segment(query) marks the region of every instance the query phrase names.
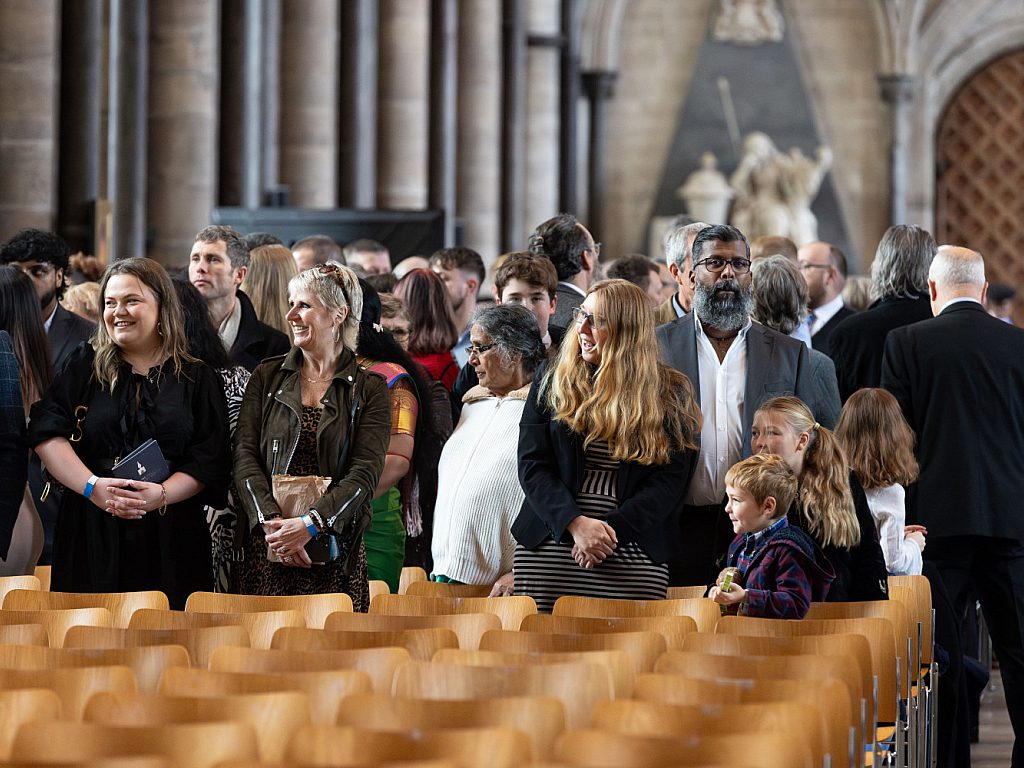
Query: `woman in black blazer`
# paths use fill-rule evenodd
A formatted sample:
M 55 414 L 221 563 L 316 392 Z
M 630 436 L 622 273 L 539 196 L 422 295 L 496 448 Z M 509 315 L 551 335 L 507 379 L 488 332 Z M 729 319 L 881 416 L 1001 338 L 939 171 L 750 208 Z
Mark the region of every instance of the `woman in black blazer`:
M 678 515 L 694 468 L 701 419 L 689 379 L 661 362 L 654 334 L 654 315 L 642 290 L 624 280 L 597 282 L 574 315 L 555 361 L 538 372 L 521 420 L 518 473 L 525 493 L 524 505 L 511 530 L 518 543 L 514 563 L 515 593 L 535 597 L 540 611 L 549 612 L 559 595 L 579 595 L 633 599 L 665 598 Z

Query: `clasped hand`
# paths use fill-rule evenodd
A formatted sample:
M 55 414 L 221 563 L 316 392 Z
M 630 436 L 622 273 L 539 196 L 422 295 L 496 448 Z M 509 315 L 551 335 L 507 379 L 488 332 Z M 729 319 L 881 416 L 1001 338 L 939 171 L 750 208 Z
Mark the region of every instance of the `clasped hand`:
M 581 568 L 590 569 L 604 561 L 614 550 L 618 544 L 616 531 L 604 521 L 580 515 L 570 522 L 567 528 L 573 538 L 574 542 L 572 553 L 574 559 Z
M 128 520 L 139 520 L 148 512 L 161 508 L 166 501 L 163 487 L 158 483 L 110 478 L 100 478 L 95 485 L 91 500 L 113 516 Z
M 263 525 L 266 542 L 270 547 L 281 559 L 283 564 L 291 566 L 309 568 L 313 563 L 304 549 L 306 543 L 312 538 L 305 525 L 300 518 L 285 519 L 276 518 L 266 521 Z
M 739 574 L 737 569 L 733 567 L 729 567 L 722 570 L 719 575 L 714 586 L 711 587 L 708 593 L 708 598 L 722 605 L 733 605 L 741 603 L 746 596 L 746 590 L 735 581 L 730 582 L 729 591 L 723 591 L 722 586 L 728 573 L 732 572 L 734 580 Z

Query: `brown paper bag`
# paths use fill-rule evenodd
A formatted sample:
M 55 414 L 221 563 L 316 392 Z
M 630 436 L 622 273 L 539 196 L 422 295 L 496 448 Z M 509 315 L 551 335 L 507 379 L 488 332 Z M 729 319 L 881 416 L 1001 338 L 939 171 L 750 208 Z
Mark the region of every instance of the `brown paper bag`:
M 330 478 L 314 476 L 272 475 L 272 493 L 280 509 L 283 519 L 299 518 L 308 513 L 309 509 L 323 497 L 330 483 Z M 267 557 L 270 562 L 281 563 L 280 559 L 271 549 L 268 544 Z

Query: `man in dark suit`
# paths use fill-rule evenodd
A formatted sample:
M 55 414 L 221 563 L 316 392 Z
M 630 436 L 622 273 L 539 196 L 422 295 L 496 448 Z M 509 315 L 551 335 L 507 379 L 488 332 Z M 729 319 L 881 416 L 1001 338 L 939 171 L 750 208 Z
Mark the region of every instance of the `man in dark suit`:
M 710 225 L 703 222 L 694 222 L 681 225 L 667 231 L 663 239 L 666 260 L 670 274 L 677 285 L 677 291 L 657 309 L 655 318 L 656 326 L 672 322 L 691 310 L 693 288 L 690 281 L 692 269 L 692 246 L 698 232 Z
M 807 318 L 813 348 L 831 357 L 831 339 L 833 331 L 840 322 L 855 313 L 845 306 L 842 294 L 847 276 L 847 264 L 845 256 L 840 249 L 829 243 L 819 241 L 806 244 L 798 249 L 797 263 L 808 288 L 808 304 L 809 312 Z
M 724 509 L 726 471 L 738 460 L 751 454 L 751 430 L 754 413 L 763 402 L 777 395 L 797 395 L 814 409 L 814 387 L 806 345 L 751 321 L 753 302 L 748 244 L 743 234 L 732 226 L 716 225 L 700 230 L 693 244 L 693 311 L 655 331 L 665 362 L 687 375 L 695 389 L 704 419 L 698 465 L 684 501 L 678 556 L 670 565 L 670 584 L 677 585 L 709 584 L 719 572 L 716 563 L 733 537 Z
M 190 256 L 188 272 L 189 279 L 206 300 L 208 312 L 233 362 L 251 371 L 264 359 L 286 353 L 291 346 L 287 335 L 259 321 L 251 302 L 239 288 L 248 269 L 249 253 L 242 235 L 231 227 L 214 225 L 205 228 L 197 234 Z
M 555 265 L 558 281 L 556 292 L 557 305 L 550 319 L 551 326 L 565 330 L 572 321 L 572 310 L 580 306 L 592 281 L 600 253 L 600 245 L 595 242 L 591 234 L 576 217 L 566 213 L 561 213 L 539 225 L 529 239 L 529 252 L 546 257 Z
M 856 389 L 879 386 L 885 338 L 892 329 L 932 317 L 927 292 L 927 273 L 936 250 L 935 241 L 927 231 L 917 226 L 898 225 L 888 228 L 877 248 L 872 273 L 873 287 L 879 298 L 872 306 L 841 321 L 832 332 L 830 355 L 835 363 L 840 395 L 844 402 Z
M 923 558 L 936 565 L 953 602 L 955 616 L 961 622 L 969 599 L 979 598 L 999 662 L 1010 716 L 1016 738 L 1011 765 L 1024 767 L 1024 641 L 1024 517 L 1019 510 L 1024 480 L 1024 332 L 987 314 L 982 304 L 987 288 L 981 255 L 965 248 L 945 246 L 938 249 L 927 279 L 933 318 L 891 331 L 885 345 L 881 384 L 894 394 L 917 437 L 918 482 L 907 497 L 907 521 L 925 525 L 929 533 Z

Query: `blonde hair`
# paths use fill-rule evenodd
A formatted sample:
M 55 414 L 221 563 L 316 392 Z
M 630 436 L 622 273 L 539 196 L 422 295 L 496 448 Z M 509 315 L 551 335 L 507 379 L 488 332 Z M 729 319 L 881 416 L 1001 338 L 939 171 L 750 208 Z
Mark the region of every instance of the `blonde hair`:
M 831 545 L 848 549 L 860 543 L 860 530 L 854 507 L 849 481 L 849 468 L 842 448 L 831 431 L 819 425 L 804 401 L 792 396 L 782 396 L 768 400 L 758 409 L 757 413 L 772 413 L 781 416 L 794 434 L 808 433 L 808 441 L 797 500 L 800 516 L 809 533 L 823 546 Z
M 331 261 L 323 265 L 316 266 L 299 273 L 288 282 L 288 294 L 297 289 L 312 292 L 330 313 L 339 315 L 343 308 L 348 308 L 349 312 L 341 327 L 341 341 L 346 349 L 355 352 L 357 345 L 357 338 L 363 303 L 363 295 L 358 276 L 352 269 L 337 262 Z
M 91 281 L 69 286 L 62 297 L 61 302 L 65 309 L 81 316 L 95 323 L 99 323 L 101 314 L 100 287 L 98 282 Z
M 601 361 L 596 368 L 582 358 L 578 330 L 574 322 L 568 329 L 555 362 L 543 379 L 544 397 L 555 418 L 565 423 L 572 431 L 584 436 L 584 448 L 597 441 L 607 441 L 613 459 L 646 465 L 667 463 L 673 450 L 696 449 L 695 437 L 701 430 L 701 417 L 690 381 L 685 376 L 662 363 L 655 336 L 654 315 L 646 296 L 638 287 L 622 279 L 596 282 L 587 293 L 596 297 L 598 309 L 607 330 L 607 338 L 602 342 Z
M 136 257 L 113 262 L 104 272 L 100 286 L 101 306 L 105 303 L 107 285 L 110 279 L 117 275 L 133 276 L 154 293 L 158 303 L 158 323 L 159 349 L 161 360 L 172 359 L 175 376 L 180 376 L 184 363 L 198 362 L 188 351 L 188 344 L 184 329 L 184 320 L 179 298 L 167 273 L 158 262 L 144 257 Z M 101 386 L 108 386 L 112 392 L 116 385 L 118 370 L 124 361 L 120 349 L 107 332 L 106 323 L 101 320 L 91 341 L 95 353 L 94 373 Z
M 773 520 L 786 515 L 798 494 L 798 481 L 794 472 L 787 462 L 779 456 L 774 454 L 761 453 L 749 457 L 733 465 L 727 472 L 725 478 L 726 485 L 749 492 L 759 506 L 764 504 L 767 498 L 775 498 L 776 508 Z
M 251 301 L 256 314 L 260 321 L 288 335 L 289 329 L 285 316 L 288 312 L 287 287 L 290 280 L 299 273 L 291 251 L 283 245 L 271 244 L 255 248 L 250 253 L 249 267 L 240 287 Z
M 878 388 L 866 388 L 856 391 L 844 404 L 836 430 L 836 436 L 842 445 L 852 468 L 865 489 L 884 488 L 895 484 L 908 485 L 917 479 L 919 468 L 914 454 L 915 434 L 907 422 L 894 396 L 886 390 Z

